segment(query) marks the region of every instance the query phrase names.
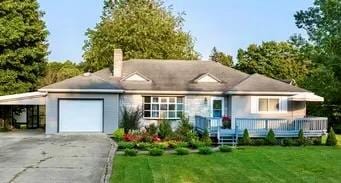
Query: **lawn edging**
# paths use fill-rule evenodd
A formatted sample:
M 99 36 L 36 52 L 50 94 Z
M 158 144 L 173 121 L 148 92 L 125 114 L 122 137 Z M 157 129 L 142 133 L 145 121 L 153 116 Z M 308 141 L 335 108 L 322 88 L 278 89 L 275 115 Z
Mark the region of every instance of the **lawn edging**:
M 100 182 L 103 183 L 109 183 L 112 173 L 113 164 L 113 160 L 117 150 L 118 145 L 117 144 L 115 141 L 108 137 L 108 138 L 110 141 L 111 145 L 110 149 L 108 153 L 108 157 L 106 161 L 106 163 L 102 177 Z

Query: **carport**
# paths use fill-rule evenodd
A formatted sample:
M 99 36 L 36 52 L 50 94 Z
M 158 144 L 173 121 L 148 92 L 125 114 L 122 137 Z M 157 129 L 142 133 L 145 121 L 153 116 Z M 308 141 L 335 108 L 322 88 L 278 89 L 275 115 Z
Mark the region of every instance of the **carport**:
M 42 92 L 30 92 L 26 93 L 16 94 L 12 95 L 0 96 L 0 127 L 3 127 L 6 121 L 7 124 L 14 128 L 23 128 L 32 129 L 41 128 L 45 128 L 45 106 L 46 102 L 45 98 L 47 94 Z

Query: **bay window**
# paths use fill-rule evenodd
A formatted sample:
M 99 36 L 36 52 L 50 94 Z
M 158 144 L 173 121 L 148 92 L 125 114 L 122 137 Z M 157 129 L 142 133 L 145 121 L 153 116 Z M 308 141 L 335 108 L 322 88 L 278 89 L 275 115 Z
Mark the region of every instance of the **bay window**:
M 179 118 L 183 115 L 184 107 L 184 97 L 167 97 L 161 96 L 163 97 L 151 96 L 146 96 L 142 98 L 144 102 L 143 105 L 143 114 L 144 118 L 157 119 L 181 119 Z

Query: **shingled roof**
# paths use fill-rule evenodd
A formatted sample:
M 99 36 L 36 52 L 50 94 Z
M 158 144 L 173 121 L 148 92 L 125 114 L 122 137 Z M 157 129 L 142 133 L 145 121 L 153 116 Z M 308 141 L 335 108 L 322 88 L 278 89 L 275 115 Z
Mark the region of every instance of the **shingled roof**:
M 110 69 L 108 68 L 103 69 L 87 76 L 81 75 L 47 86 L 41 89 L 120 89 L 128 91 L 136 91 L 140 90 L 147 91 L 199 91 L 216 92 L 239 91 L 257 91 L 280 92 L 306 92 L 306 90 L 257 74 L 250 75 L 239 71 L 216 62 L 210 61 L 195 61 L 173 60 L 156 60 L 134 59 L 123 62 L 122 74 L 122 78 L 114 78 Z M 151 80 L 150 82 L 128 81 L 122 80 L 133 73 L 138 73 Z M 194 80 L 204 74 L 209 74 L 220 80 L 218 82 L 194 82 Z

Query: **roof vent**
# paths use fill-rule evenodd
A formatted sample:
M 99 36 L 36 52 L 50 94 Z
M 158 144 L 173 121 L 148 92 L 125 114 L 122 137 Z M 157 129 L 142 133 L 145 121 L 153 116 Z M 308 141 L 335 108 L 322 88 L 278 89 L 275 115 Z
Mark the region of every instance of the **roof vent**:
M 92 76 L 91 75 L 91 73 L 89 72 L 87 72 L 82 75 L 86 77 Z

